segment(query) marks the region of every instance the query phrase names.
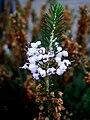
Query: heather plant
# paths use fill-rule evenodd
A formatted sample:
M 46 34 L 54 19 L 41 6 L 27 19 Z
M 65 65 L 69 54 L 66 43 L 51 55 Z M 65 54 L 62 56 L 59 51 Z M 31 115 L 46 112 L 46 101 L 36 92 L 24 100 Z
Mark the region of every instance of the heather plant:
M 37 103 L 39 110 L 38 116 L 37 118 L 38 120 L 43 119 L 52 119 L 52 120 L 56 118 L 58 120 L 60 120 L 61 113 L 60 115 L 61 110 L 64 110 L 62 96 L 63 93 L 61 92 L 59 87 L 57 86 L 60 86 L 58 81 L 57 76 L 60 76 L 66 72 L 71 64 L 71 61 L 68 60 L 68 52 L 62 48 L 60 44 L 60 40 L 62 39 L 62 34 L 64 30 L 63 10 L 63 6 L 59 3 L 56 3 L 52 5 L 51 6 L 48 14 L 45 14 L 41 29 L 42 33 L 42 39 L 39 41 L 29 43 L 27 47 L 26 48 L 26 53 L 27 61 L 22 68 L 28 70 L 33 77 L 34 80 L 36 80 L 36 98 L 35 102 Z
M 4 111 L 18 113 L 22 116 L 22 112 L 27 113 L 30 119 L 39 120 L 43 119 L 48 120 L 48 119 L 53 120 L 55 119 L 60 120 L 60 119 L 65 120 L 90 120 L 90 107 L 89 109 L 90 103 L 90 61 L 89 61 L 87 49 L 90 30 L 90 23 L 88 17 L 90 17 L 89 11 L 87 6 L 80 7 L 78 12 L 79 16 L 77 28 L 77 33 L 76 38 L 73 38 L 72 31 L 72 24 L 73 14 L 67 6 L 64 9 L 61 4 L 57 3 L 53 4 L 50 8 L 48 14 L 44 14 L 48 5 L 54 3 L 56 0 L 47 0 L 47 2 L 41 6 L 40 17 L 33 11 L 32 6 L 32 1 L 27 0 L 25 7 L 23 7 L 18 0 L 15 3 L 16 11 L 12 11 L 11 0 L 8 0 L 8 3 L 0 14 L 0 74 L 0 112 Z M 29 26 L 29 18 L 32 19 L 33 27 Z M 27 41 L 28 32 L 31 32 L 31 38 L 29 36 Z M 23 69 L 19 68 L 20 65 Z M 28 44 L 28 40 L 30 41 Z
M 78 21 L 78 25 L 77 38 L 76 39 L 77 43 L 78 43 L 82 46 L 81 49 L 80 49 L 83 54 L 86 54 L 87 50 L 88 41 L 89 29 L 89 17 L 88 12 L 89 14 L 88 10 L 88 6 L 84 5 L 85 6 L 82 6 L 79 8 L 80 18 Z

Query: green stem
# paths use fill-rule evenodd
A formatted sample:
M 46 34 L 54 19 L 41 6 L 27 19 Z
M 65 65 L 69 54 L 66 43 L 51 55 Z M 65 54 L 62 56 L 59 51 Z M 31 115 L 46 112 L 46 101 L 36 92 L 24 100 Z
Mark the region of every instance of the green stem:
M 51 33 L 50 40 L 49 50 L 52 50 L 52 45 L 54 41 L 54 32 L 56 27 L 55 26 L 55 25 L 56 13 L 54 18 L 53 25 L 53 29 Z
M 46 88 L 47 94 L 49 97 L 49 76 L 47 76 L 45 80 L 46 82 Z

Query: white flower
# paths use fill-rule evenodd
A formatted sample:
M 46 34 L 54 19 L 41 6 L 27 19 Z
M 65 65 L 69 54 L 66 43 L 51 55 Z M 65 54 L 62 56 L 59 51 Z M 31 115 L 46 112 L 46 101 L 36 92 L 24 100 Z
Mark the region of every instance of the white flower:
M 62 51 L 62 47 L 58 46 L 60 47 L 57 47 L 58 52 Z
M 66 73 L 67 67 L 63 62 L 60 62 L 59 66 L 60 65 L 59 67 L 56 71 L 57 74 L 60 75 L 62 75 L 65 71 Z
M 58 47 L 59 43 L 57 42 L 55 42 L 55 46 Z
M 60 71 L 62 70 L 58 68 L 56 71 L 57 76 L 58 75 L 61 75 L 65 72 Z
M 47 54 L 44 54 L 43 57 L 43 62 L 47 62 L 49 58 Z
M 61 70 L 65 72 L 67 68 L 67 66 L 62 62 L 61 61 L 60 68 Z
M 43 65 L 43 62 L 41 61 L 40 60 L 38 65 Z
M 50 57 L 54 57 L 54 51 L 50 51 L 49 53 L 48 51 L 48 56 Z
M 55 74 L 56 70 L 53 66 L 51 69 L 52 74 Z
M 35 62 L 38 62 L 38 57 L 35 53 L 35 55 L 33 55 L 33 57 L 35 60 Z
M 37 46 L 41 45 L 41 41 L 38 41 L 36 42 Z
M 35 55 L 39 55 L 40 53 L 39 52 L 40 48 L 36 48 L 36 52 Z
M 52 74 L 51 68 L 48 68 L 47 70 L 47 74 L 50 75 Z
M 61 58 L 60 57 L 56 57 L 55 60 L 58 64 L 59 63 L 61 62 Z
M 31 56 L 32 55 L 29 51 L 29 49 L 26 53 L 27 56 Z
M 40 61 L 43 57 L 43 55 L 41 54 L 37 56 L 37 60 Z
M 45 54 L 45 49 L 46 48 L 42 47 L 38 49 L 38 52 L 41 54 Z
M 67 64 L 65 65 L 67 66 L 71 65 L 71 62 L 69 60 L 65 59 L 64 58 L 63 63 Z
M 28 67 L 28 63 L 25 63 L 23 67 L 19 67 L 23 69 L 27 69 Z
M 41 77 L 45 77 L 46 75 L 46 71 L 45 70 L 41 70 L 40 73 Z
M 28 70 L 29 70 L 33 73 L 35 73 L 38 67 L 38 66 L 34 64 L 30 64 Z
M 65 49 L 64 51 L 63 49 L 62 54 L 64 57 L 68 57 L 68 53 Z
M 26 54 L 28 55 L 26 56 L 30 56 L 35 54 L 36 52 L 36 48 L 28 48 L 28 50 Z
M 39 48 L 41 49 L 43 53 L 41 54 L 45 54 L 45 48 L 43 47 Z
M 30 63 L 31 64 L 35 64 L 35 58 L 33 57 L 29 57 L 28 60 Z
M 33 75 L 34 79 L 38 80 L 39 78 L 39 74 L 34 73 Z
M 62 58 L 62 52 L 59 52 L 57 55 L 57 57 Z
M 65 57 L 69 56 L 68 55 L 68 52 L 64 50 L 62 52 L 62 47 L 58 46 L 60 44 L 56 42 L 55 41 L 56 48 L 57 50 L 55 54 L 54 53 L 53 49 L 49 49 L 51 50 L 49 52 L 48 50 L 46 54 L 45 51 L 46 53 L 45 48 L 43 47 L 37 47 L 42 44 L 40 43 L 42 42 L 38 41 L 35 43 L 31 43 L 31 47 L 27 49 L 27 52 L 26 53 L 28 62 L 26 64 L 25 63 L 23 67 L 20 67 L 28 70 L 32 73 L 34 79 L 38 80 L 40 76 L 41 77 L 45 77 L 46 75 L 50 75 L 54 74 L 61 75 L 65 72 L 66 72 L 68 66 L 72 64 L 71 63 L 69 60 L 65 59 L 64 58 Z M 53 58 L 56 63 L 57 63 L 56 66 L 52 67 L 54 66 L 51 66 L 51 64 L 48 64 L 48 66 L 47 70 L 45 71 L 43 68 L 47 67 L 46 61 L 47 62 L 48 62 L 50 58 L 51 61 L 49 62 L 53 62 Z M 53 32 L 52 35 L 53 37 Z M 63 57 L 63 59 L 61 58 Z
M 31 43 L 31 47 L 33 48 L 37 48 L 37 44 L 35 43 Z
M 42 68 L 40 67 L 37 69 L 40 74 L 40 71 L 42 71 Z

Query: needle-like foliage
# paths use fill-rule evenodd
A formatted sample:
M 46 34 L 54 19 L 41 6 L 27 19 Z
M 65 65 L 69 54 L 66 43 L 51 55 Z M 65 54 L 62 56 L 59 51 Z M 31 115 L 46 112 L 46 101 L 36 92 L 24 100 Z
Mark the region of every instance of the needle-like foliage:
M 63 10 L 63 6 L 59 3 L 56 2 L 55 4 L 51 5 L 50 10 L 49 8 L 49 13 L 48 14 L 46 13 L 44 17 L 43 17 L 41 30 L 42 34 L 42 39 L 43 37 L 42 41 L 42 45 L 43 43 L 44 47 L 48 48 L 50 45 L 52 41 L 52 46 L 53 44 L 54 43 L 60 41 L 62 38 L 62 34 L 64 30 L 64 22 L 63 18 L 64 18 Z

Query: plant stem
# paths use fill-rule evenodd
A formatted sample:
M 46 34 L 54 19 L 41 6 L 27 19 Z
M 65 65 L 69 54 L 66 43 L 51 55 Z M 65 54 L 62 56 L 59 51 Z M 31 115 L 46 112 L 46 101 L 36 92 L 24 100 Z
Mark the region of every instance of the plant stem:
M 46 84 L 46 89 L 48 97 L 49 95 L 49 76 L 47 76 L 45 80 Z
M 49 50 L 52 50 L 52 45 L 55 39 L 54 38 L 54 32 L 56 27 L 55 26 L 55 25 L 56 13 L 54 19 L 53 23 L 53 27 L 50 38 L 50 43 Z

